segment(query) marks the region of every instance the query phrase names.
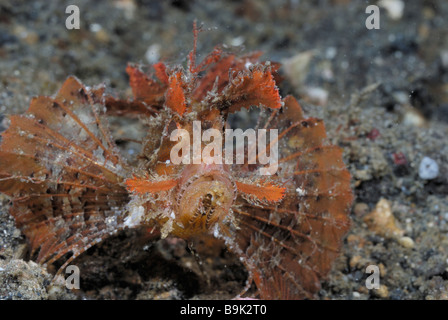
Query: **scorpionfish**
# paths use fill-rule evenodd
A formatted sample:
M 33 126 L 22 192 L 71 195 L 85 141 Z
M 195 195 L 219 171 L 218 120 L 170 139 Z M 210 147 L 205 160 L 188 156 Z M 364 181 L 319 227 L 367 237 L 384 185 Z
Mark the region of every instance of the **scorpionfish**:
M 189 53 L 188 66 L 169 66 L 161 62 L 154 65 L 152 74 L 145 73 L 138 65 L 128 64 L 126 71 L 129 76 L 133 97 L 126 100 L 106 94 L 104 85 L 86 88 L 76 77 L 69 77 L 54 97 L 41 96 L 33 98 L 25 114 L 9 116 L 10 126 L 1 134 L 0 157 L 0 191 L 11 198 L 10 213 L 26 238 L 30 248 L 30 258 L 46 266 L 59 262 L 62 270 L 89 248 L 127 228 L 143 229 L 149 242 L 170 236 L 188 240 L 199 236 L 221 239 L 229 251 L 237 256 L 248 271 L 248 284 L 255 284 L 258 297 L 264 299 L 291 299 L 314 298 L 340 250 L 342 241 L 350 226 L 349 213 L 353 197 L 350 185 L 350 175 L 343 161 L 341 148 L 328 142 L 323 120 L 305 116 L 299 102 L 292 96 L 281 97 L 277 86 L 279 63 L 259 62 L 260 52 L 243 55 L 228 53 L 218 46 L 197 65 L 196 54 L 198 30 L 195 25 L 193 50 Z M 249 108 L 260 110 L 256 129 L 277 129 L 278 135 L 270 139 L 263 153 L 278 151 L 277 170 L 262 176 L 259 171 L 267 166 L 256 161 L 263 154 L 246 152 L 243 163 L 228 163 L 224 161 L 172 163 L 170 155 L 180 139 L 172 139 L 173 130 L 180 129 L 192 136 L 197 122 L 204 129 L 214 129 L 223 134 L 225 129 L 230 127 L 228 116 Z M 121 154 L 109 130 L 108 115 L 141 117 L 147 121 L 148 131 L 142 143 L 137 165 L 130 165 Z M 200 150 L 207 148 L 207 141 L 200 141 Z M 214 159 L 223 155 L 211 150 Z

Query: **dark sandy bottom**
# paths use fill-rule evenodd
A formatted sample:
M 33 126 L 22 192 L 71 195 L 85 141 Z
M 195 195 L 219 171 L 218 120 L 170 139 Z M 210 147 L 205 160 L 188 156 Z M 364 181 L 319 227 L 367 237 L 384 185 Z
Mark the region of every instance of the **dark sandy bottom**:
M 194 19 L 204 24 L 197 49 L 202 56 L 221 43 L 241 52 L 264 51 L 263 59 L 290 63 L 280 88 L 282 96 L 291 93 L 299 97 L 308 115 L 323 118 L 331 141 L 344 148 L 344 159 L 351 172 L 356 199 L 351 213 L 352 227 L 332 271 L 319 294 L 320 299 L 448 299 L 448 35 L 448 2 L 441 0 L 413 1 L 382 1 L 380 30 L 368 30 L 365 26 L 367 1 L 342 0 L 322 1 L 181 1 L 124 0 L 118 1 L 70 1 L 81 9 L 81 30 L 65 29 L 65 1 L 24 1 L 2 0 L 0 7 L 0 132 L 6 128 L 6 115 L 25 112 L 33 95 L 53 95 L 67 76 L 75 75 L 88 86 L 105 82 L 110 92 L 122 92 L 128 88 L 125 68 L 128 61 L 150 64 L 162 59 L 169 64 L 184 63 L 192 45 L 192 24 Z M 129 235 L 123 234 L 85 253 L 78 263 L 83 271 L 80 291 L 74 295 L 58 285 L 50 285 L 51 277 L 44 268 L 26 259 L 27 249 L 25 240 L 8 214 L 9 202 L 7 196 L 0 196 L 0 299 L 92 298 L 100 299 L 226 299 L 234 297 L 244 286 L 247 274 L 238 259 L 219 247 L 198 246 L 201 268 L 185 242 L 177 239 L 168 239 L 142 247 L 134 246 Z M 367 265 L 379 266 L 381 289 L 368 290 L 365 286 Z M 113 132 L 127 136 L 137 136 L 140 128 L 123 120 L 112 119 Z M 424 156 L 438 163 L 439 171 L 435 178 L 426 179 L 419 167 Z M 136 145 L 122 144 L 124 152 L 131 155 Z M 403 12 L 385 7 L 404 4 Z

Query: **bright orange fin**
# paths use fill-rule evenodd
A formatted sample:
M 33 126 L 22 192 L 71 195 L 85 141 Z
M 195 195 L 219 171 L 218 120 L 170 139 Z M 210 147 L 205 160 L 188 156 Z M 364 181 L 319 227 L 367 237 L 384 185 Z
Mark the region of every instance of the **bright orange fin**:
M 252 106 L 257 106 L 262 105 L 272 109 L 279 109 L 282 105 L 282 101 L 275 83 L 275 81 L 270 69 L 259 65 L 250 71 L 241 73 L 234 79 L 229 84 L 223 91 L 223 99 L 229 106 L 229 112 L 236 112 L 244 108 L 249 108 Z
M 126 180 L 125 184 L 126 184 L 128 190 L 134 192 L 141 194 L 148 193 L 156 193 L 162 191 L 166 191 L 171 189 L 177 185 L 177 180 L 152 181 L 147 178 L 141 178 L 134 176 L 133 178 Z
M 261 201 L 277 202 L 283 199 L 285 195 L 286 188 L 279 187 L 271 183 L 263 185 L 251 184 L 247 184 L 239 182 L 236 182 L 236 184 L 238 191 L 243 193 L 246 195 L 252 196 L 256 198 Z
M 175 112 L 182 116 L 186 110 L 186 101 L 185 96 L 182 85 L 183 84 L 182 79 L 182 72 L 177 72 L 171 76 L 170 75 L 169 82 L 169 88 L 166 95 L 166 106 Z
M 163 62 L 159 62 L 155 64 L 154 63 L 153 67 L 155 70 L 155 74 L 158 80 L 159 79 L 163 84 L 167 85 L 169 84 L 169 80 L 168 76 L 166 72 L 166 66 Z
M 157 82 L 152 79 L 138 68 L 130 64 L 129 64 L 126 69 L 130 79 L 130 84 L 133 93 L 134 99 L 145 102 L 149 106 L 156 106 L 160 105 L 163 100 L 163 96 L 167 86 L 161 84 Z

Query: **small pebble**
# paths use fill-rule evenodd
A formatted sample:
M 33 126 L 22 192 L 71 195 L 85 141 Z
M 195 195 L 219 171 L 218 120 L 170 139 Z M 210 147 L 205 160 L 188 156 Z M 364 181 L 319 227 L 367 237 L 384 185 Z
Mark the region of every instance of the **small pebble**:
M 238 37 L 236 37 L 231 40 L 231 45 L 234 46 L 238 47 L 239 46 L 243 45 L 244 41 L 245 41 L 244 37 L 240 36 Z
M 90 25 L 89 28 L 90 31 L 95 33 L 100 31 L 101 29 L 102 31 L 102 27 L 101 25 L 97 23 L 94 23 Z
M 351 269 L 353 269 L 357 267 L 362 258 L 361 256 L 357 255 L 358 256 L 353 256 L 350 260 L 349 264 Z
M 145 54 L 145 57 L 148 63 L 153 64 L 158 62 L 160 58 L 161 50 L 162 48 L 160 44 L 159 44 L 156 43 L 149 46 Z
M 439 172 L 439 167 L 437 163 L 432 159 L 428 157 L 424 157 L 420 163 L 419 168 L 419 176 L 421 179 L 428 180 L 434 179 L 438 176 Z
M 380 288 L 378 289 L 374 289 L 373 291 L 374 295 L 380 298 L 382 298 L 384 299 L 389 297 L 389 294 L 388 287 L 384 285 L 380 285 Z
M 405 4 L 402 0 L 379 0 L 378 5 L 384 8 L 387 12 L 389 16 L 392 20 L 399 20 L 402 18 L 404 10 Z
M 409 103 L 409 95 L 407 92 L 401 91 L 397 91 L 392 94 L 396 102 L 397 102 L 403 105 L 408 105 Z
M 408 237 L 405 236 L 398 239 L 399 244 L 406 248 L 413 248 L 415 244 L 413 240 L 409 237 Z
M 448 50 L 442 50 L 440 54 L 441 62 L 442 60 L 442 65 L 446 68 L 448 68 Z
M 402 121 L 404 125 L 406 125 L 418 127 L 424 127 L 426 124 L 426 120 L 423 115 L 414 108 L 413 108 L 408 107 L 404 114 Z
M 386 275 L 387 271 L 387 270 L 383 263 L 379 263 L 378 265 L 380 272 L 380 276 L 383 277 Z
M 300 91 L 303 89 L 303 85 L 305 81 L 306 76 L 308 73 L 309 67 L 311 60 L 315 53 L 314 51 L 305 51 L 307 52 L 302 52 L 290 58 L 282 60 L 284 71 L 286 76 L 293 86 L 295 90 Z
M 320 87 L 305 87 L 304 89 L 304 93 L 310 101 L 316 104 L 321 106 L 325 106 L 327 104 L 328 100 L 329 92 L 326 90 Z
M 356 216 L 363 216 L 369 212 L 369 208 L 367 204 L 360 202 L 362 203 L 358 203 L 355 205 L 353 210 Z
M 384 237 L 391 238 L 402 237 L 404 233 L 404 230 L 397 226 L 395 218 L 392 212 L 391 206 L 389 201 L 385 199 L 381 199 L 376 205 L 375 209 L 364 217 L 364 221 L 367 225 L 369 229 L 379 235 Z
M 115 2 L 114 0 L 114 5 L 117 9 L 122 10 L 123 10 L 124 14 L 124 16 L 127 20 L 131 20 L 133 19 L 135 15 L 135 11 L 137 10 L 137 5 L 134 0 L 116 0 Z
M 16 25 L 12 30 L 15 36 L 22 40 L 27 44 L 29 45 L 33 45 L 37 43 L 39 39 L 39 35 L 34 31 L 32 30 L 28 30 L 25 26 L 21 25 Z

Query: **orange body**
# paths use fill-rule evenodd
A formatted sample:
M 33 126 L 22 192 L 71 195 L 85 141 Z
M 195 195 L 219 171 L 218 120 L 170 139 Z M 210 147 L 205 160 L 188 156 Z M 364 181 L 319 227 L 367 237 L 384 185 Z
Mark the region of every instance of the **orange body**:
M 143 228 L 160 231 L 153 234 L 189 239 L 198 235 L 221 239 L 230 251 L 237 255 L 247 268 L 261 299 L 312 298 L 320 287 L 320 281 L 328 272 L 341 247 L 341 242 L 349 227 L 348 213 L 352 200 L 349 173 L 343 162 L 341 149 L 328 143 L 323 122 L 318 119 L 305 117 L 299 103 L 291 96 L 281 99 L 276 84 L 278 64 L 258 62 L 259 52 L 241 57 L 223 53 L 219 47 L 196 66 L 194 45 L 187 69 L 169 67 L 160 62 L 154 66 L 155 80 L 132 64 L 127 67 L 134 98 L 125 100 L 104 95 L 104 88 L 87 89 L 74 77 L 68 78 L 56 96 L 34 98 L 26 114 L 11 117 L 11 125 L 2 135 L 0 150 L 0 190 L 12 198 L 11 214 L 15 217 L 17 225 L 27 237 L 35 261 L 50 264 L 64 258 L 63 268 L 88 248 L 126 228 Z M 229 126 L 228 116 L 244 108 L 254 107 L 261 109 L 258 128 L 278 130 L 279 166 L 275 175 L 259 176 L 260 164 L 174 164 L 170 162 L 170 152 L 176 143 L 169 138 L 175 128 L 193 132 L 192 121 L 201 121 L 202 127 L 215 129 L 222 133 Z M 108 131 L 106 108 L 109 114 L 124 116 L 139 116 L 147 119 L 150 127 L 142 146 L 139 165 L 132 167 L 124 161 Z M 195 44 L 198 31 L 195 27 Z

